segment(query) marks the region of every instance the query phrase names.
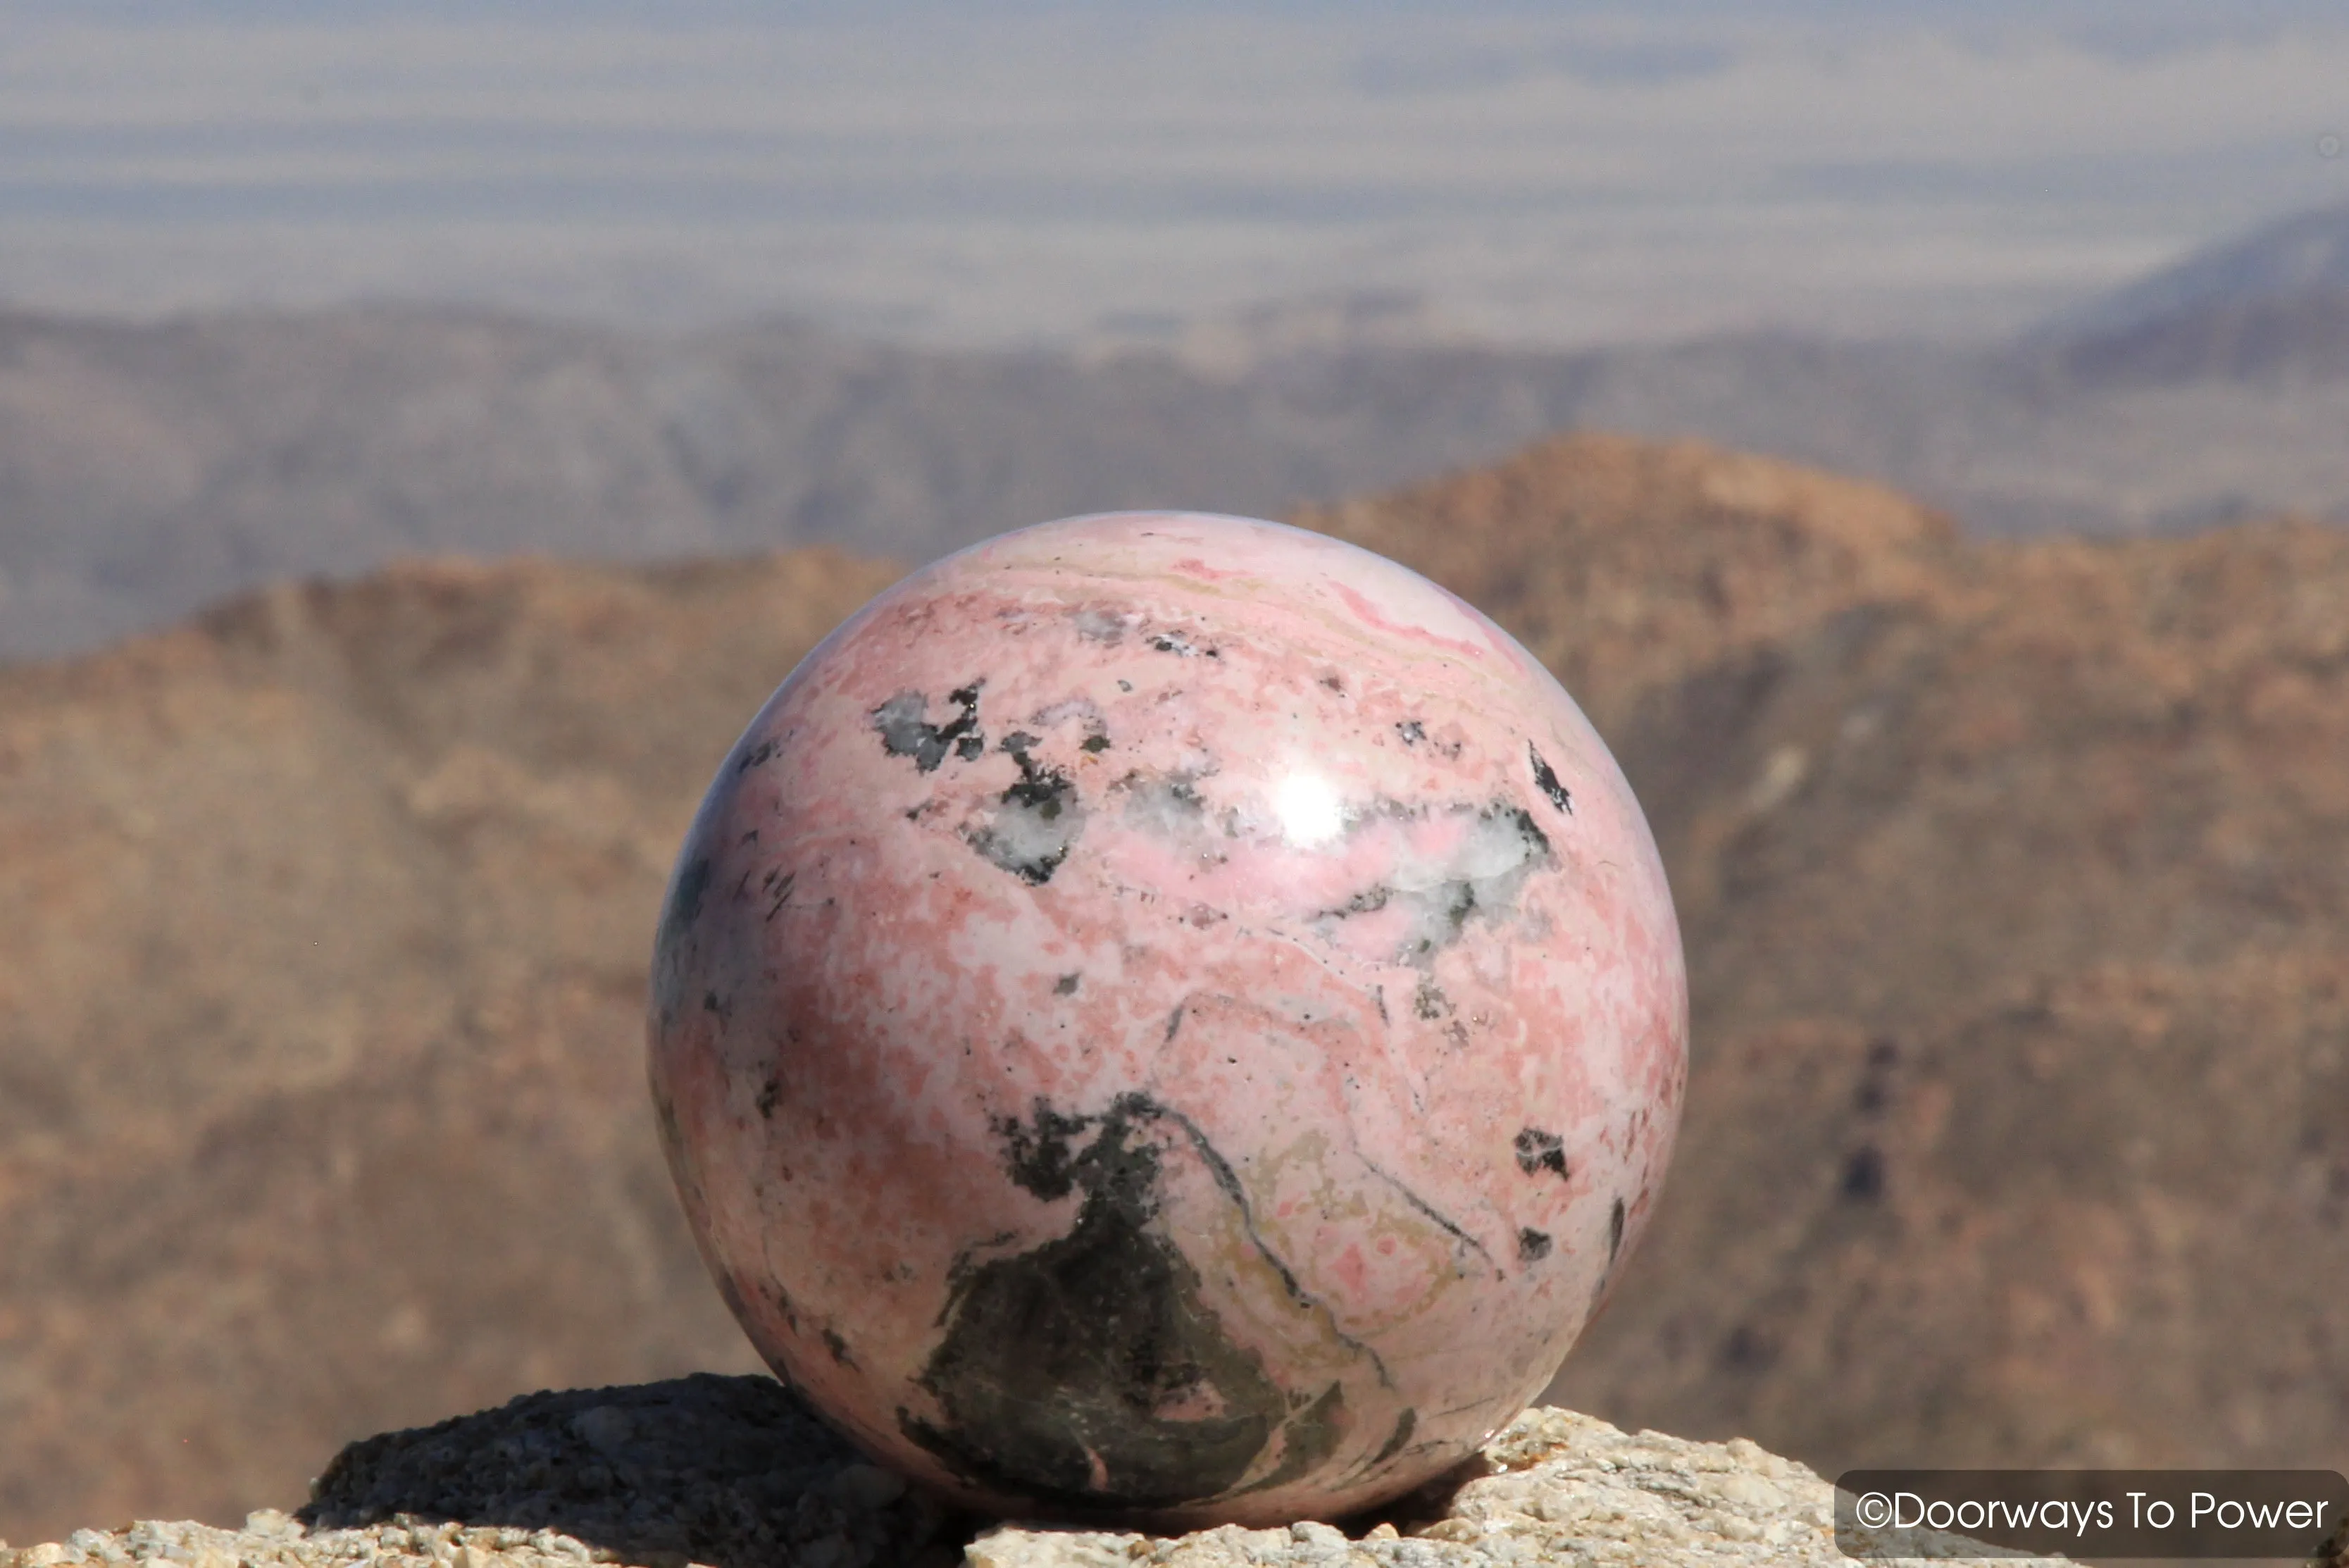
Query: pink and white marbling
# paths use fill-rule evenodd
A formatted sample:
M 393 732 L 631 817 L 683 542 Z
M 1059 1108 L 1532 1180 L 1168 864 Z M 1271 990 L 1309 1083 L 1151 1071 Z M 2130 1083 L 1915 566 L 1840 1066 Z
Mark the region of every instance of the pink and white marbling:
M 1686 988 L 1676 923 L 1654 844 L 1622 775 L 1568 695 L 1514 640 L 1469 606 L 1402 566 L 1330 538 L 1268 523 L 1195 514 L 1122 514 L 1067 520 L 1000 536 L 915 574 L 874 600 L 802 661 L 750 726 L 713 783 L 681 854 L 657 944 L 650 1076 L 672 1169 L 711 1271 L 756 1346 L 785 1378 L 874 1453 L 942 1492 L 992 1510 L 1179 1524 L 1337 1517 L 1404 1490 L 1464 1457 L 1548 1382 L 1642 1228 L 1669 1156 L 1685 1079 Z

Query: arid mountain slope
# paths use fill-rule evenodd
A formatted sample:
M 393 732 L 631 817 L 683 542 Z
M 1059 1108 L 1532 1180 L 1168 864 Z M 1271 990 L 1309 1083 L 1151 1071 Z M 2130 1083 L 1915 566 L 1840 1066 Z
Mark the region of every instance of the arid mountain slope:
M 1692 953 L 1697 1007 L 1725 1025 L 1813 1012 L 1881 1021 L 1982 995 L 2011 979 L 2115 961 L 2195 963 L 2335 940 L 2349 892 L 2349 536 L 2292 523 L 2243 526 L 2186 541 L 1957 546 L 1929 514 L 1885 492 L 1743 456 L 1583 437 L 1535 448 L 1501 466 L 1304 515 L 1423 567 L 1516 629 L 1582 699 L 1632 778 L 1663 843 Z
M 2349 535 L 2282 524 L 2135 545 L 1964 545 L 1931 514 L 1884 490 L 1709 448 L 1586 437 L 1307 518 L 1421 566 L 1509 623 L 1585 700 L 1650 807 L 1682 904 L 1699 1042 L 1682 1158 L 1653 1231 L 1558 1391 L 1612 1420 L 1757 1439 L 1831 1469 L 1860 1459 L 2349 1460 L 2349 1334 L 2334 1259 L 2349 1182 Z M 118 1513 L 233 1515 L 291 1496 L 342 1439 L 537 1387 L 748 1365 L 677 1225 L 642 1106 L 637 1032 L 648 932 L 668 856 L 710 766 L 797 654 L 892 575 L 888 568 L 807 556 L 682 569 L 421 566 L 343 587 L 279 587 L 185 628 L 77 663 L 0 672 L 0 1534 L 20 1540 Z
M 740 723 L 820 635 L 895 573 L 821 554 L 629 574 L 542 564 L 403 567 L 349 589 L 279 588 L 189 628 L 73 665 L 15 671 L 0 683 L 0 1534 L 22 1541 L 96 1519 L 191 1511 L 228 1521 L 267 1500 L 294 1501 L 338 1440 L 467 1409 L 525 1388 L 753 1365 L 685 1239 L 645 1119 L 641 1002 L 654 909 L 693 802 Z
M 1829 1472 L 1868 1464 L 2340 1467 L 2349 1456 L 2349 1302 L 2343 1290 L 2342 1236 L 2349 1222 L 2349 961 L 2333 952 L 2247 957 L 2212 966 L 2114 965 L 2024 984 L 1881 1033 L 1839 1017 L 1716 1030 L 1692 1088 L 1676 1185 L 1610 1311 L 1577 1350 L 1550 1397 L 1680 1432 L 1764 1432 Z
M 1331 520 L 1419 559 L 1511 620 L 1589 698 L 1658 829 L 1690 945 L 1697 1072 L 1672 1190 L 1608 1315 L 1554 1393 L 1633 1426 L 1754 1437 L 1831 1469 L 1861 1462 L 2343 1462 L 2349 1459 L 2349 545 L 2336 531 L 2282 524 L 2220 531 L 2192 542 L 1946 547 L 1913 514 L 1820 483 L 1820 504 L 1739 514 L 1677 483 L 1680 505 L 1598 528 L 1607 476 L 1706 473 L 1742 459 L 1568 441 L 1496 469 L 1337 511 Z M 1639 586 L 1610 604 L 1526 540 Z M 1712 570 L 1749 591 L 1714 594 L 1713 617 L 1691 613 Z
M 1304 509 L 1292 520 L 1405 562 L 1491 613 L 1553 670 L 1603 731 L 1615 732 L 1646 695 L 1734 657 L 1786 641 L 1854 603 L 1915 598 L 1940 581 L 1956 557 L 1956 530 L 1944 517 L 1879 486 L 1692 441 L 1661 444 L 1588 434 L 1544 441 L 1495 464 L 1386 494 Z
M 1673 1187 L 1609 1314 L 1569 1362 L 1554 1395 L 1631 1425 L 1761 1438 L 1832 1470 L 1860 1462 L 2338 1464 L 2349 1460 L 2349 1316 L 2339 1255 L 2349 1200 L 2349 539 L 2310 525 L 2260 524 L 2175 542 L 1959 546 L 1894 497 L 1714 452 L 1578 441 L 1540 447 L 1496 468 L 1314 515 L 1418 563 L 1508 621 L 1585 697 L 1649 808 L 1669 862 L 1690 953 L 1698 1056 Z M 1636 504 L 1607 499 L 1636 473 Z

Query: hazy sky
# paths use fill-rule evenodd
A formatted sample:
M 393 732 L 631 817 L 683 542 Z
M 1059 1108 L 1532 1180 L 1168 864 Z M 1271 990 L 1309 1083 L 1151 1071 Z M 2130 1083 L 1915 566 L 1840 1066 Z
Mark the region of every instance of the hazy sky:
M 1112 4 L 277 4 L 0 0 L 0 299 L 149 314 L 197 305 L 297 305 L 362 296 L 454 297 L 673 324 L 785 309 L 857 327 L 968 342 L 1050 338 L 1264 302 L 1376 290 L 1423 297 L 1436 320 L 1486 336 L 1557 342 L 1643 338 L 1766 323 L 1949 332 L 2009 326 L 2279 212 L 2349 199 L 2349 5 L 2337 0 L 1975 4 L 1772 0 L 1646 5 Z

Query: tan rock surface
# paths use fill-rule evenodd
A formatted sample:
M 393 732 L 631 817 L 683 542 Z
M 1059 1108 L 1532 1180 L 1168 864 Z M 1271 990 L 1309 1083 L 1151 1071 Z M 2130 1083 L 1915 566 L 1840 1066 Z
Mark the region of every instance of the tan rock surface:
M 948 1513 L 855 1454 L 771 1378 L 699 1376 L 666 1383 L 536 1395 L 422 1429 L 382 1434 L 347 1448 L 298 1514 L 256 1511 L 240 1532 L 150 1521 L 0 1554 L 0 1568 L 78 1568 L 156 1562 L 258 1568 L 572 1568 L 589 1563 L 670 1568 L 1476 1568 L 1514 1563 L 1556 1566 L 1837 1563 L 1832 1488 L 1809 1469 L 1744 1442 L 1698 1444 L 1648 1432 L 1630 1436 L 1603 1422 L 1555 1408 L 1526 1411 L 1466 1465 L 1372 1517 L 1256 1530 L 1229 1526 L 1170 1538 L 987 1520 Z M 1973 1543 L 1925 1532 L 1876 1532 L 1863 1540 L 1884 1555 L 1980 1555 Z
M 1689 1442 L 1651 1431 L 1630 1435 L 1595 1418 L 1555 1407 L 1529 1409 L 1485 1448 L 1484 1473 L 1459 1486 L 1433 1518 L 1410 1514 L 1351 1532 L 1314 1521 L 1269 1531 L 1228 1526 L 1170 1539 L 1114 1532 L 1044 1531 L 1009 1525 L 981 1533 L 966 1551 L 968 1568 L 1477 1568 L 1515 1563 L 1575 1568 L 1628 1565 L 1689 1568 L 1701 1564 L 1783 1564 L 1789 1568 L 1850 1563 L 1835 1543 L 1833 1487 L 1811 1470 L 1742 1439 L 1724 1444 Z M 1972 1546 L 1947 1537 L 1898 1543 L 1947 1557 Z

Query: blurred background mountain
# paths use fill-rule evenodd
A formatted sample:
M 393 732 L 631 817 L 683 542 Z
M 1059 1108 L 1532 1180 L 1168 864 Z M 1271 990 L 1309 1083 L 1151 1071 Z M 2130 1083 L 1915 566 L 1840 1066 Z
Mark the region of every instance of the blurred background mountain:
M 651 919 L 670 854 L 709 768 L 794 659 L 904 565 L 1045 516 L 1135 504 L 1293 515 L 1414 564 L 1496 615 L 1581 697 L 1640 791 L 1669 860 L 1692 961 L 1697 1052 L 1683 1148 L 1655 1229 L 1556 1394 L 1619 1422 L 1760 1440 L 1831 1470 L 1849 1462 L 2349 1464 L 2349 1325 L 2337 1267 L 2349 1189 L 2349 22 L 2333 0 L 1677 0 L 1668 5 L 1011 4 L 291 0 L 25 0 L 0 28 L 0 1535 L 293 1501 L 341 1440 L 538 1388 L 750 1365 L 686 1243 L 643 1114 L 639 1017 Z
M 648 558 L 826 542 L 918 562 L 1025 521 L 1133 505 L 1170 504 L 1260 514 L 1495 457 L 1545 432 L 1577 427 L 1704 437 L 1897 483 L 1982 534 L 2177 533 L 2271 512 L 2349 520 L 2349 205 L 2291 218 L 2202 252 L 2020 336 L 1976 346 L 1759 332 L 1662 346 L 1533 350 L 1436 338 L 1413 301 L 1369 296 L 1196 320 L 1173 343 L 949 349 L 858 338 L 778 321 L 668 337 L 475 310 L 347 307 L 305 315 L 200 316 L 141 325 L 17 313 L 0 317 L 0 658 L 78 650 L 279 576 L 357 573 L 401 556 L 445 552 Z

